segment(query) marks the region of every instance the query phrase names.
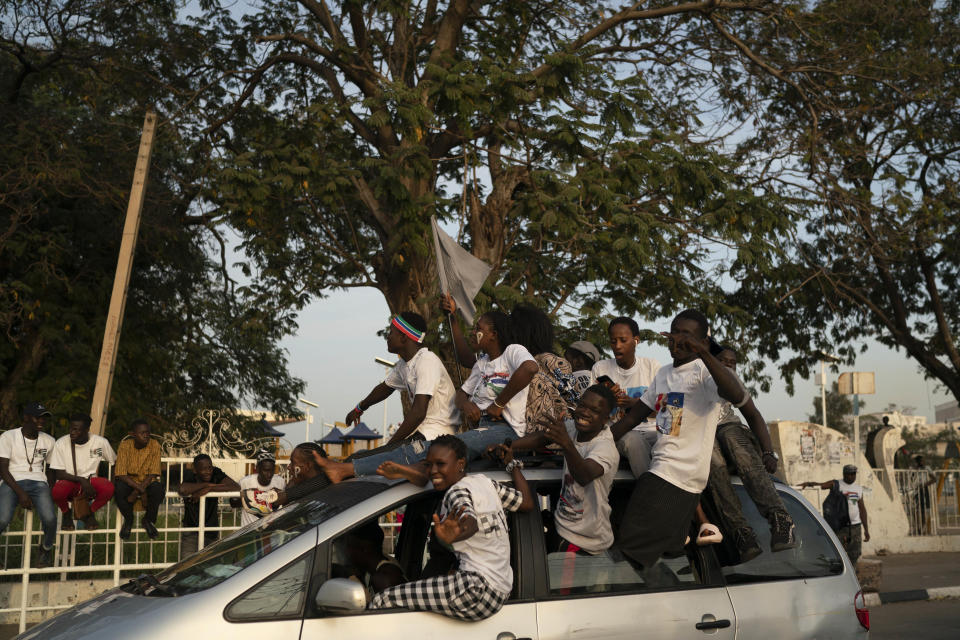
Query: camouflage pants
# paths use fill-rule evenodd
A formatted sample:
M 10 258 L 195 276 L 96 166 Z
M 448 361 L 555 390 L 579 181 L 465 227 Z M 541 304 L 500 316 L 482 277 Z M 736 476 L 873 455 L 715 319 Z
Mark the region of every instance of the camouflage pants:
M 852 563 L 856 565 L 857 561 L 861 555 L 862 551 L 862 524 L 855 524 L 841 527 L 837 533 L 840 540 Z
M 730 532 L 749 526 L 730 481 L 728 464 L 734 467 L 749 495 L 763 517 L 772 523 L 772 514 L 777 511 L 790 520 L 783 503 L 773 484 L 772 480 L 764 467 L 759 451 L 759 445 L 754 434 L 737 423 L 728 423 L 718 426 L 711 461 L 707 490 L 725 522 L 716 524 L 725 525 Z

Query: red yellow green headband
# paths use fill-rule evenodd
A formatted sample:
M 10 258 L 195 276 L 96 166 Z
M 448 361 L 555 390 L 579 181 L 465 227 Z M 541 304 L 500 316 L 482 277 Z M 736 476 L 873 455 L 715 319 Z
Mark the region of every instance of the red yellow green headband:
M 393 318 L 392 325 L 394 327 L 410 339 L 418 343 L 422 343 L 425 335 L 425 333 L 416 329 L 408 323 L 406 322 L 398 315 Z

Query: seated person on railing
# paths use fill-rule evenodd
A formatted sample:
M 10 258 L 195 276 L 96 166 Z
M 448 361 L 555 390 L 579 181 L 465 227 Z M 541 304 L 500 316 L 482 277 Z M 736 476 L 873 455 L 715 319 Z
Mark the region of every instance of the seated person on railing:
M 39 552 L 37 567 L 49 567 L 52 562 L 52 552 L 56 537 L 56 510 L 51 496 L 49 482 L 53 473 L 48 469 L 45 473 L 44 465 L 51 456 L 55 441 L 50 435 L 42 431 L 50 413 L 40 402 L 33 402 L 24 407 L 22 426 L 0 434 L 0 528 L 0 534 L 4 531 L 12 518 L 18 505 L 26 509 L 34 509 L 42 522 L 43 538 Z
M 161 469 L 161 451 L 159 443 L 151 438 L 151 428 L 145 419 L 135 419 L 130 426 L 130 438 L 123 440 L 118 447 L 116 464 L 114 469 L 115 489 L 114 498 L 118 509 L 124 518 L 119 534 L 122 539 L 129 539 L 134 519 L 134 510 L 146 511 L 141 524 L 151 540 L 158 536 L 156 522 L 160 506 L 164 497 L 164 488 L 160 481 Z
M 241 488 L 219 468 L 214 466 L 208 454 L 198 454 L 193 460 L 193 469 L 185 471 L 178 489 L 179 495 L 183 497 L 184 506 L 182 527 L 199 527 L 200 517 L 200 502 L 207 493 L 237 491 Z M 199 531 L 191 532 L 181 532 L 180 555 L 181 560 L 197 551 L 199 539 Z M 218 497 L 209 497 L 204 500 L 204 527 L 218 527 Z M 204 547 L 218 539 L 220 531 L 204 531 Z
M 99 529 L 95 513 L 110 500 L 114 493 L 114 485 L 108 479 L 99 477 L 97 473 L 101 462 L 115 463 L 116 455 L 108 441 L 100 435 L 90 434 L 91 417 L 80 412 L 70 415 L 69 433 L 56 441 L 49 468 L 56 472 L 57 481 L 52 490 L 52 498 L 62 512 L 61 530 L 69 531 L 75 528 L 70 508 L 70 501 L 82 497 L 90 501 L 86 509 L 77 508 L 77 517 L 82 519 L 87 530 Z
M 283 477 L 275 473 L 276 469 L 276 461 L 272 453 L 266 450 L 260 450 L 257 455 L 256 473 L 248 475 L 242 478 L 239 484 L 241 492 L 239 500 L 241 509 L 241 525 L 246 525 L 259 520 L 265 515 L 273 511 L 278 500 L 278 493 L 286 489 L 286 482 Z

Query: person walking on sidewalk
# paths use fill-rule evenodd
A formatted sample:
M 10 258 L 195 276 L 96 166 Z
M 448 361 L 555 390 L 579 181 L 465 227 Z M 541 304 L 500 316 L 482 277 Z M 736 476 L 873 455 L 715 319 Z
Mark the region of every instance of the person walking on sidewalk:
M 855 566 L 862 552 L 862 542 L 870 540 L 867 512 L 863 498 L 863 487 L 856 483 L 857 467 L 851 464 L 843 466 L 843 479 L 823 482 L 803 482 L 800 486 L 804 488 L 818 486 L 822 489 L 829 490 L 836 484 L 839 491 L 847 500 L 849 523 L 839 529 L 837 533 L 851 561 Z

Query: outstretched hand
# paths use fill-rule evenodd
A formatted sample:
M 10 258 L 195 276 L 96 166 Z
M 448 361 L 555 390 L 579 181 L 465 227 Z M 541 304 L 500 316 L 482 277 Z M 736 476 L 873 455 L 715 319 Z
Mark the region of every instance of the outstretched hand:
M 464 514 L 465 508 L 461 507 L 457 512 L 451 511 L 441 520 L 437 514 L 433 514 L 434 534 L 438 540 L 449 545 L 460 538 L 467 530 L 467 521 L 471 516 Z
M 551 416 L 552 417 L 540 420 L 539 424 L 544 427 L 544 435 L 552 442 L 564 448 L 572 445 L 572 441 L 567 430 L 563 420 L 559 418 Z
M 487 455 L 492 459 L 500 461 L 504 466 L 514 459 L 512 448 L 505 444 L 498 444 L 496 445 L 492 445 L 487 448 Z

